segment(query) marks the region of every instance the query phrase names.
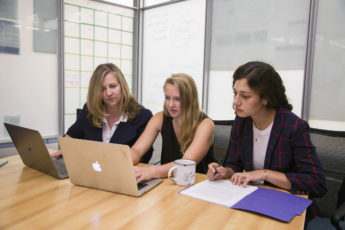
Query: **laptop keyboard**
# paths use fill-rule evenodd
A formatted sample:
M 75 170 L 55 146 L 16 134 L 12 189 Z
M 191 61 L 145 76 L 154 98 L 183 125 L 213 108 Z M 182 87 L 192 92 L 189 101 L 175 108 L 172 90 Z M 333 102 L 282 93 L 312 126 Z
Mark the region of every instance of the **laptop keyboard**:
M 67 174 L 67 170 L 64 162 L 62 157 L 58 157 L 60 158 L 52 158 L 54 164 L 57 171 L 59 175 L 63 175 Z
M 138 188 L 138 190 L 139 190 L 147 186 L 149 184 L 143 183 L 145 182 L 141 182 L 137 184 Z

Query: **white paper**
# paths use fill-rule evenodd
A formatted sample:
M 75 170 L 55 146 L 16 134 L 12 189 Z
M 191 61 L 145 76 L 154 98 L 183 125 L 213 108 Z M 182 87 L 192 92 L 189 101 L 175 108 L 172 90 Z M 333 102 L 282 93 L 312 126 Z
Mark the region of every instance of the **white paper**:
M 94 38 L 93 36 L 94 32 L 93 31 L 94 27 L 91 25 L 86 25 L 82 24 L 80 25 L 81 27 L 81 38 L 93 39 Z
M 81 23 L 92 24 L 93 24 L 93 10 L 91 9 L 89 9 L 82 7 L 80 9 L 80 19 Z
M 231 181 L 225 180 L 220 180 L 212 181 L 206 180 L 190 187 L 184 190 L 180 191 L 181 194 L 189 196 L 206 201 L 220 205 L 228 207 L 232 206 L 245 197 L 257 189 L 257 187 L 248 185 L 245 187 L 233 185 Z
M 65 38 L 66 36 L 79 37 L 79 24 L 75 23 L 73 23 L 65 21 L 64 24 L 64 34 Z
M 122 17 L 122 30 L 132 32 L 133 30 L 133 18 L 131 17 Z
M 121 17 L 120 15 L 110 14 L 109 15 L 109 26 L 110 28 L 121 29 Z
M 107 25 L 107 12 L 99 11 L 95 11 L 95 24 L 98 25 L 106 27 Z
M 108 36 L 108 32 L 107 28 L 99 27 L 95 27 L 95 40 L 107 42 Z

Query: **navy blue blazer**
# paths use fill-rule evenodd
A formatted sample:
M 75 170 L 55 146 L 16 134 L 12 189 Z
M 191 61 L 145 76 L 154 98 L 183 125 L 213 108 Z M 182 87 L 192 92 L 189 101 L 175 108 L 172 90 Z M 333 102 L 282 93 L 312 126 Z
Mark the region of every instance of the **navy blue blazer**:
M 113 135 L 110 140 L 110 143 L 122 144 L 127 145 L 131 147 L 136 141 L 140 136 L 144 130 L 148 122 L 152 116 L 152 112 L 150 110 L 143 108 L 138 116 L 134 119 L 130 121 L 124 122 L 120 122 Z M 75 123 L 68 129 L 67 134 L 68 135 L 74 138 L 90 140 L 98 141 L 102 142 L 102 133 L 103 129 L 92 126 L 87 116 L 88 112 L 86 103 L 78 116 L 78 117 Z M 148 163 L 152 156 L 153 148 L 152 148 L 142 157 L 141 162 Z
M 264 168 L 284 173 L 291 184 L 291 192 L 303 191 L 314 197 L 319 197 L 324 195 L 327 191 L 325 176 L 321 163 L 316 152 L 315 146 L 311 143 L 308 124 L 290 111 L 284 108 L 279 108 L 276 113 L 268 144 L 264 165 Z M 236 172 L 240 172 L 244 170 L 249 171 L 253 171 L 253 122 L 250 117 L 244 118 L 236 117 L 231 131 L 229 151 L 225 166 L 230 167 Z

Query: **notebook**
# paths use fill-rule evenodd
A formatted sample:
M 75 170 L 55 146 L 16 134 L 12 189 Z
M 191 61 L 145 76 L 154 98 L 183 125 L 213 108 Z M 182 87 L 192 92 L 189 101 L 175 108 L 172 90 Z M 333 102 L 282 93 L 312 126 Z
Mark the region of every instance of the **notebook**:
M 24 164 L 29 167 L 56 178 L 61 179 L 67 178 L 68 174 L 62 157 L 56 158 L 51 158 L 48 150 L 39 132 L 38 131 L 22 127 L 6 123 L 4 124 Z
M 58 141 L 63 154 L 70 180 L 73 184 L 97 189 L 134 196 L 140 196 L 162 182 L 162 179 L 152 179 L 141 184 L 139 189 L 134 172 L 130 148 L 126 145 L 99 142 L 95 141 L 77 139 L 73 138 L 59 137 Z

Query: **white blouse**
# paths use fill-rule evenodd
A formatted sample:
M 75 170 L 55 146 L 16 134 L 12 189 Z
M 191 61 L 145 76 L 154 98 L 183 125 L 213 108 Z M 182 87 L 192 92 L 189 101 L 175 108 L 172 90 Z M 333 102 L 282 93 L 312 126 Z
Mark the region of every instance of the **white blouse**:
M 265 130 L 258 130 L 253 122 L 253 162 L 254 170 L 257 170 L 264 169 L 264 165 L 266 152 L 267 151 L 268 143 L 271 131 L 273 125 L 273 121 Z
M 118 121 L 114 123 L 110 130 L 106 117 L 105 119 L 104 117 L 103 120 L 103 124 L 102 141 L 108 143 L 109 143 L 111 138 L 115 132 L 119 123 L 122 122 L 127 122 L 127 118 L 121 115 Z

